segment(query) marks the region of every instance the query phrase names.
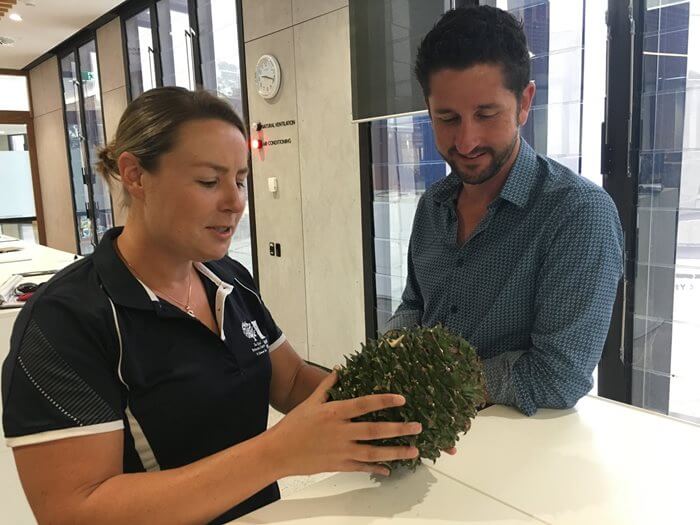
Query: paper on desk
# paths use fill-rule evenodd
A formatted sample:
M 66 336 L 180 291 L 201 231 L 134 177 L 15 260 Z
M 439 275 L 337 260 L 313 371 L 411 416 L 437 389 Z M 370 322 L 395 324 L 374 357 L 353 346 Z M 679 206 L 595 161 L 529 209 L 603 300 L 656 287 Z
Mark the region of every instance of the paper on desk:
M 11 307 L 21 306 L 24 304 L 16 301 L 15 288 L 22 281 L 23 277 L 20 275 L 11 275 L 4 283 L 0 284 L 0 307 L 4 308 Z

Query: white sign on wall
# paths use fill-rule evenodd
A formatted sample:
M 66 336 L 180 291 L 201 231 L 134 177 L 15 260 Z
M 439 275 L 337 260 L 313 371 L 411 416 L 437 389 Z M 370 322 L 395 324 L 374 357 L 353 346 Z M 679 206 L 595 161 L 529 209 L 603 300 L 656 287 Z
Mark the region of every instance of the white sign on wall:
M 36 215 L 34 201 L 29 154 L 27 151 L 0 151 L 0 219 L 33 217 Z

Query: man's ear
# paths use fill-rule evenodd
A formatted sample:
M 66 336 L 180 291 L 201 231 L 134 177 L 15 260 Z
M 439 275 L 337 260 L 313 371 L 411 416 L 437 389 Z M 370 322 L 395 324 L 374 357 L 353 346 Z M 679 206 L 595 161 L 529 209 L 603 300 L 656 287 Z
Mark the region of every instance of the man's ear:
M 528 117 L 536 91 L 536 87 L 534 81 L 530 81 L 521 94 L 520 101 L 518 107 L 517 120 L 518 126 L 523 126 L 527 121 Z
M 117 162 L 122 183 L 124 190 L 134 199 L 138 200 L 143 199 L 143 182 L 142 180 L 144 171 L 137 157 L 129 152 L 124 152 L 118 157 Z

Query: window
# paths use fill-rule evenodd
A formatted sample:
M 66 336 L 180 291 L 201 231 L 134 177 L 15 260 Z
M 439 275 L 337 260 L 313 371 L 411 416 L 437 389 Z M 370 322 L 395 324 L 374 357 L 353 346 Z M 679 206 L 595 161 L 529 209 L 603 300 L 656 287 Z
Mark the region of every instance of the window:
M 695 345 L 700 336 L 700 323 L 696 315 L 700 302 L 700 0 L 687 2 L 649 1 L 644 13 L 641 108 L 641 130 L 637 200 L 637 255 L 633 331 L 632 401 L 636 405 L 700 422 L 700 358 Z
M 238 3 L 230 0 L 158 0 L 139 12 L 127 14 L 124 18 L 124 31 L 127 49 L 131 99 L 135 98 L 144 91 L 157 86 L 172 85 L 193 89 L 197 86 L 213 91 L 226 98 L 241 116 L 245 119 L 239 39 Z M 250 272 L 254 272 L 253 238 L 249 201 L 231 243 L 229 255 L 243 264 Z
M 239 115 L 244 115 L 244 111 L 240 57 L 238 23 L 238 16 L 235 3 L 228 0 L 202 0 L 197 3 L 197 12 L 200 56 L 203 87 L 213 91 L 228 99 Z M 243 264 L 253 274 L 253 245 L 250 218 L 250 202 L 248 202 L 238 225 L 230 246 L 229 255 Z
M 23 75 L 0 75 L 0 93 L 2 93 L 2 97 L 0 97 L 0 111 L 29 111 L 30 109 L 27 82 L 27 78 Z
M 190 20 L 187 0 L 161 0 L 156 4 L 158 19 L 158 31 L 160 46 L 160 53 L 162 72 L 162 83 L 166 86 L 179 86 L 194 90 L 196 84 L 195 78 L 193 41 L 195 34 L 190 27 Z
M 408 247 L 414 216 L 419 199 L 430 185 L 447 174 L 449 169 L 435 147 L 430 119 L 427 115 L 392 118 L 371 122 L 371 137 L 373 208 L 376 302 L 376 326 L 381 329 L 400 303 L 402 292 L 406 281 Z
M 600 172 L 600 131 L 604 116 L 605 82 L 605 7 L 601 2 L 532 0 L 498 1 L 485 2 L 507 10 L 523 22 L 532 58 L 532 77 L 538 89 L 528 121 L 521 131 L 522 135 L 535 149 L 599 184 L 603 182 Z M 376 323 L 380 329 L 399 303 L 407 275 L 406 259 L 413 218 L 419 198 L 432 183 L 449 173 L 449 169 L 435 149 L 431 125 L 427 114 L 373 121 L 370 130 L 371 138 L 376 296 Z
M 31 166 L 28 145 L 27 126 L 23 124 L 8 124 L 0 123 L 0 189 L 0 219 L 4 222 L 13 219 L 25 219 L 32 218 L 36 215 L 32 181 Z
M 131 17 L 126 19 L 124 23 L 127 59 L 129 72 L 129 82 L 132 99 L 144 92 L 156 86 L 156 75 L 155 52 L 153 47 L 151 13 L 151 9 L 146 9 Z
M 108 186 L 100 176 L 95 173 L 94 166 L 98 159 L 98 149 L 104 145 L 104 128 L 96 49 L 93 39 L 61 58 L 62 81 L 64 100 L 66 132 L 74 203 L 74 215 L 79 253 L 85 255 L 92 252 L 106 230 L 113 226 L 112 208 Z
M 528 121 L 522 130 L 523 137 L 540 153 L 548 156 L 602 186 L 600 170 L 600 129 L 604 120 L 606 43 L 605 4 L 600 1 L 568 0 L 490 0 L 483 3 L 507 10 L 523 23 L 531 55 L 531 77 L 537 89 Z

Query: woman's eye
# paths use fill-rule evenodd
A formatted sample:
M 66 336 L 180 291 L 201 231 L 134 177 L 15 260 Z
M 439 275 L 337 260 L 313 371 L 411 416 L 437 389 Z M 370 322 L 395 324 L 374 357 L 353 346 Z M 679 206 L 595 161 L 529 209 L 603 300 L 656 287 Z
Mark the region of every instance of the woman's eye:
M 246 182 L 244 181 L 237 181 L 236 184 L 239 189 L 246 189 Z
M 216 181 L 205 181 L 201 180 L 197 182 L 203 186 L 209 188 L 213 187 L 216 185 Z

